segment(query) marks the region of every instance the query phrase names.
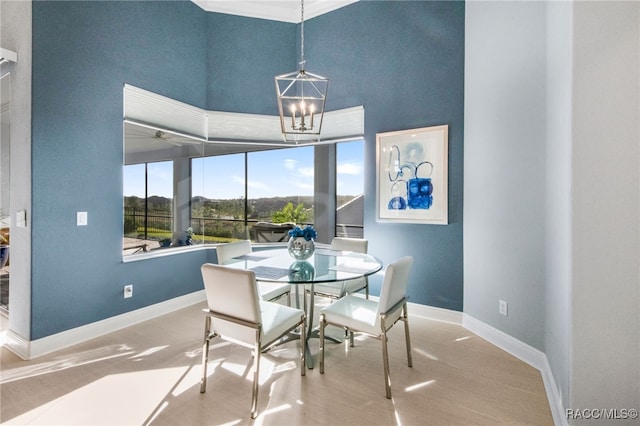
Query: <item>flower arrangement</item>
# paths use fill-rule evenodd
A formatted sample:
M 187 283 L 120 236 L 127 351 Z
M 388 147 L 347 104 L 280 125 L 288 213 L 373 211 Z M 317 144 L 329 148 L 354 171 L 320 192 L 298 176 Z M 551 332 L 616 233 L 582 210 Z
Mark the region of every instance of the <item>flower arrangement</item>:
M 288 231 L 289 237 L 304 237 L 305 240 L 309 241 L 317 238 L 317 233 L 315 229 L 310 225 L 308 225 L 303 228 L 297 226 L 292 229 Z
M 305 260 L 313 255 L 315 248 L 314 240 L 317 236 L 317 231 L 310 225 L 308 225 L 303 228 L 296 226 L 292 229 L 288 231 L 290 238 L 287 246 L 289 254 L 297 260 Z

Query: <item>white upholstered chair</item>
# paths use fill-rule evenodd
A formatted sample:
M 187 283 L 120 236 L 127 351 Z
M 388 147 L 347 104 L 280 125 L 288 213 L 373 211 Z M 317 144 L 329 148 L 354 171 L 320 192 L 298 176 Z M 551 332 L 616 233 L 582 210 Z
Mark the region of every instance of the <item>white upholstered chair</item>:
M 207 369 L 210 340 L 216 337 L 253 349 L 253 385 L 251 409 L 251 418 L 256 418 L 258 394 L 260 356 L 263 351 L 296 328 L 300 328 L 301 338 L 300 342 L 301 354 L 301 375 L 305 376 L 305 336 L 306 318 L 305 311 L 276 303 L 265 301 L 259 296 L 254 271 L 236 269 L 214 264 L 204 264 L 201 268 L 208 306 L 205 310 L 205 324 L 202 360 L 202 374 L 200 392 L 205 393 L 207 382 Z
M 218 263 L 221 264 L 235 257 L 251 254 L 252 250 L 251 242 L 247 240 L 218 245 L 216 248 Z M 284 283 L 277 283 L 258 281 L 258 287 L 260 295 L 265 300 L 270 301 L 274 301 L 286 295 L 287 297 L 287 305 L 291 307 L 291 285 Z
M 367 276 L 341 282 L 316 284 L 314 288 L 314 294 L 323 297 L 327 297 L 334 300 L 339 299 L 348 294 L 354 293 L 364 289 L 366 298 L 369 299 L 369 289 Z M 368 240 L 357 238 L 336 237 L 332 239 L 330 250 L 345 251 L 349 251 L 357 253 L 367 253 L 368 249 Z
M 390 384 L 387 331 L 399 320 L 403 320 L 404 326 L 408 366 L 412 368 L 410 337 L 407 313 L 407 300 L 406 293 L 410 271 L 413 261 L 413 257 L 407 256 L 387 266 L 381 290 L 380 298 L 378 302 L 353 295 L 348 295 L 322 309 L 320 313 L 320 373 L 324 374 L 325 342 L 325 327 L 329 324 L 342 327 L 350 334 L 350 344 L 353 348 L 353 332 L 360 332 L 381 340 L 385 383 L 386 397 L 391 399 L 391 388 Z

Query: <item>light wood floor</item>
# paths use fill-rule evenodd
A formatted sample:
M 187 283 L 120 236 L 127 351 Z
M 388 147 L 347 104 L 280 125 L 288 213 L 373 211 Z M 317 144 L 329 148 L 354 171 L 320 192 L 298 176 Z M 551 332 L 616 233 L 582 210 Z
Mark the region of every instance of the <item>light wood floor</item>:
M 398 324 L 390 333 L 390 359 L 393 400 L 385 399 L 380 342 L 370 338 L 356 339 L 356 347 L 346 351 L 344 345 L 331 343 L 327 346 L 325 374 L 321 376 L 317 367 L 300 377 L 297 341 L 273 349 L 262 358 L 258 419 L 252 421 L 249 416 L 251 393 L 251 355 L 249 349 L 214 341 L 211 349 L 208 390 L 205 394 L 199 394 L 199 382 L 203 325 L 202 304 L 191 307 L 28 362 L 22 361 L 3 347 L 0 362 L 0 421 L 7 424 L 34 425 L 140 425 L 144 424 L 165 425 L 486 425 L 553 425 L 552 419 L 540 372 L 457 325 L 412 317 L 410 323 L 413 348 L 413 368 L 407 367 L 402 326 Z M 317 354 L 318 340 L 311 339 L 312 351 Z

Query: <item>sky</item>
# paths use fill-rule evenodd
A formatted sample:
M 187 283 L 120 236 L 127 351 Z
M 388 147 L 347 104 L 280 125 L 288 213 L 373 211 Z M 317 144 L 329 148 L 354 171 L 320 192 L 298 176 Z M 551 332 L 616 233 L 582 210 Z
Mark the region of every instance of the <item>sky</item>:
M 298 195 L 313 195 L 313 176 L 314 170 L 313 147 L 297 148 L 250 153 L 248 157 L 248 199 L 268 197 Z M 192 196 L 202 196 L 213 199 L 228 199 L 239 198 L 244 195 L 244 154 L 194 159 L 192 163 L 193 185 Z M 363 193 L 364 183 L 364 141 L 338 144 L 337 164 L 338 182 L 337 194 L 342 195 L 357 195 Z M 157 195 L 169 198 L 173 197 L 172 182 L 172 162 L 148 163 L 149 196 Z M 124 166 L 124 195 L 144 197 L 144 165 Z

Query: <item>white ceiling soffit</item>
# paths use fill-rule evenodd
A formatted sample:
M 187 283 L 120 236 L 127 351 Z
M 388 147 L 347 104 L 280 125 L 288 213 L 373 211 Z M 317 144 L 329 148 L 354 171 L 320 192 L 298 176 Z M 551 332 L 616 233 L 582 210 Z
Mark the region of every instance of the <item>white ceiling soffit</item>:
M 4 125 L 8 125 L 10 118 L 10 100 L 11 94 L 9 73 L 13 67 L 10 65 L 17 62 L 17 53 L 4 48 L 0 48 L 0 79 L 1 83 L 0 88 L 0 122 Z
M 295 23 L 299 23 L 301 15 L 301 2 L 298 0 L 193 0 L 191 1 L 206 11 L 256 18 Z M 304 14 L 305 20 L 310 19 L 356 2 L 358 0 L 305 0 L 304 9 Z
M 244 142 L 268 143 L 275 146 L 292 146 L 291 142 L 285 143 L 282 136 L 279 116 L 275 116 L 214 111 L 208 111 L 208 137 L 210 141 L 229 142 Z M 325 112 L 322 127 L 320 143 L 332 143 L 363 138 L 364 132 L 364 110 L 363 106 L 358 106 L 339 110 Z M 314 140 L 307 143 L 314 143 Z
M 6 74 L 0 78 L 0 122 L 3 126 L 9 124 L 10 120 L 10 102 L 11 98 L 10 81 L 10 75 Z
M 190 105 L 149 91 L 125 84 L 124 91 L 124 118 L 132 122 L 150 125 L 157 125 L 160 130 L 170 130 L 202 138 L 206 138 L 206 128 L 204 122 L 205 110 Z
M 13 63 L 17 62 L 17 53 L 14 52 L 10 50 L 2 48 L 0 48 L 0 64 L 4 63 L 13 62 Z
M 291 142 L 283 142 L 279 116 L 213 111 L 208 111 L 126 84 L 124 88 L 124 129 L 125 155 L 127 164 L 136 162 L 144 155 L 162 155 L 163 160 L 172 157 L 178 152 L 194 156 L 202 155 L 196 150 L 204 148 L 204 155 L 217 155 L 296 146 Z M 364 135 L 364 108 L 359 106 L 338 110 L 325 112 L 320 142 L 311 141 L 299 144 L 324 143 L 332 143 L 362 139 Z

